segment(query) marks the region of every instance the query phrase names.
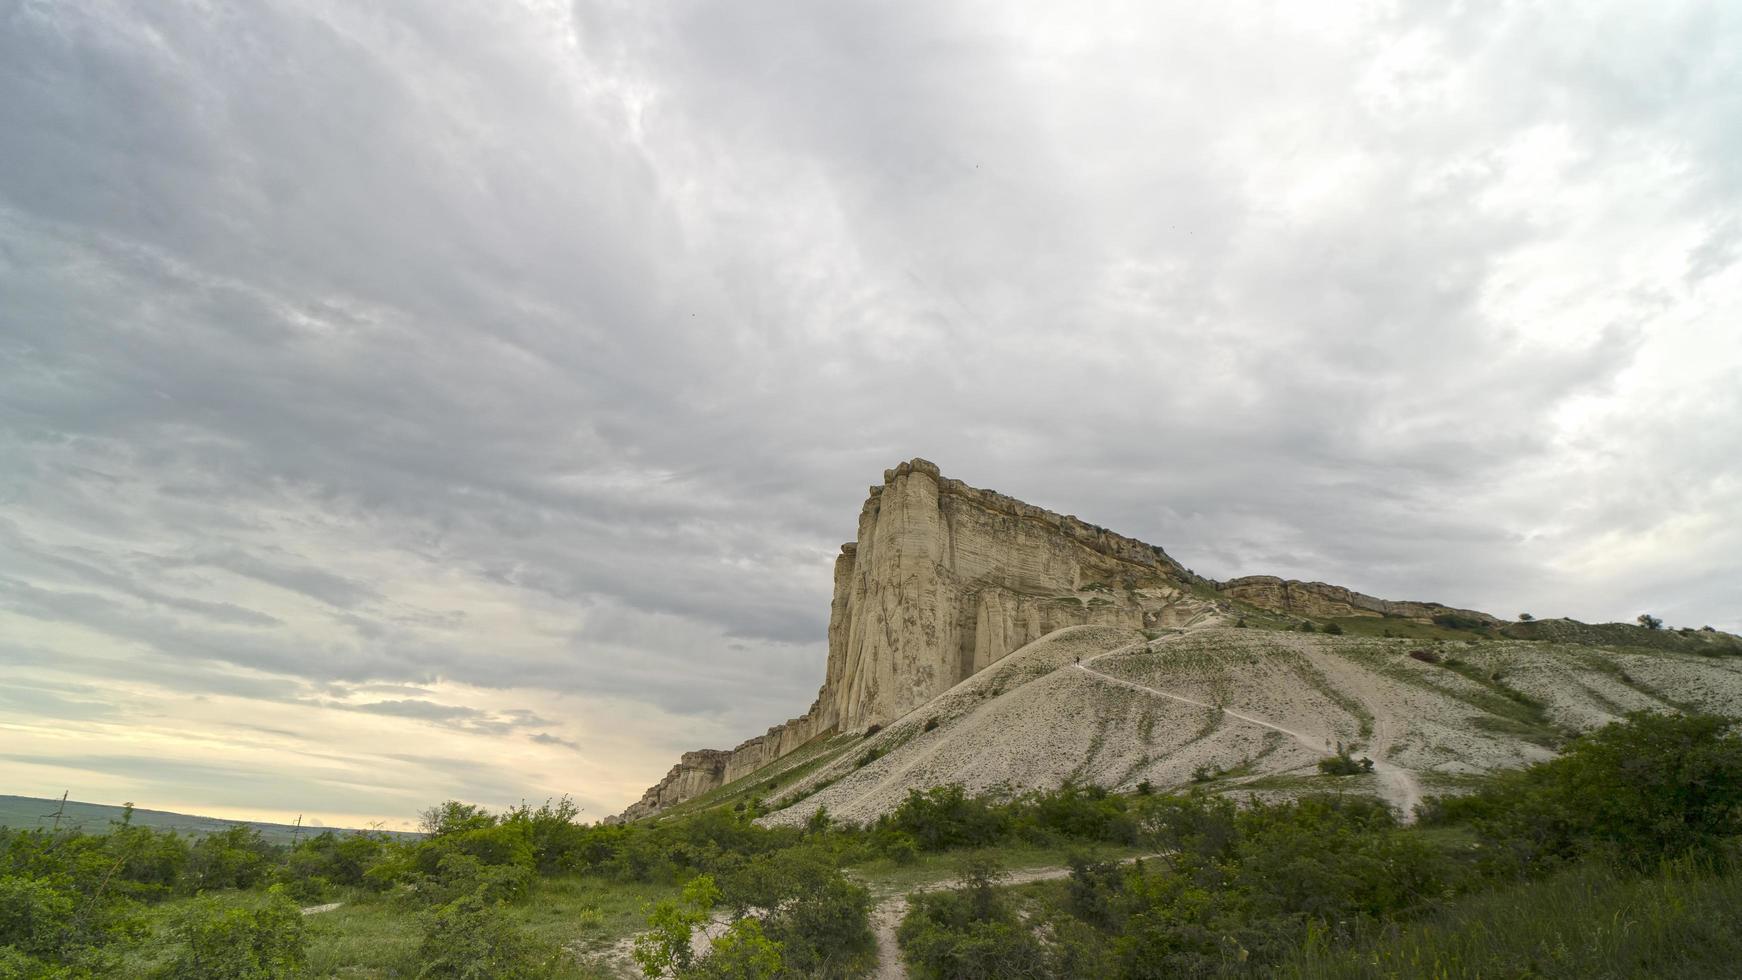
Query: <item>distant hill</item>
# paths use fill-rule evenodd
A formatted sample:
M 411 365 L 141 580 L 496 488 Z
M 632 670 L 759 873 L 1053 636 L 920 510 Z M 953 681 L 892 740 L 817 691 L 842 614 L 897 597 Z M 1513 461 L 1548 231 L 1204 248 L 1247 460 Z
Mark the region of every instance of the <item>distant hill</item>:
M 327 831 L 345 835 L 366 832 L 362 830 L 304 826 L 299 830 L 291 825 L 250 821 L 239 821 L 138 808 L 134 808 L 132 824 L 158 830 L 173 830 L 186 835 L 201 835 L 223 831 L 238 825 L 255 827 L 266 840 L 276 843 L 291 843 L 299 833 L 303 839 Z M 54 815 L 61 806 L 61 800 L 4 795 L 0 795 L 0 827 L 19 829 L 47 828 L 54 825 Z M 112 821 L 121 821 L 124 807 L 67 800 L 60 822 L 61 829 L 79 829 L 94 833 L 105 831 Z M 383 831 L 395 837 L 414 837 L 418 835 L 403 832 Z

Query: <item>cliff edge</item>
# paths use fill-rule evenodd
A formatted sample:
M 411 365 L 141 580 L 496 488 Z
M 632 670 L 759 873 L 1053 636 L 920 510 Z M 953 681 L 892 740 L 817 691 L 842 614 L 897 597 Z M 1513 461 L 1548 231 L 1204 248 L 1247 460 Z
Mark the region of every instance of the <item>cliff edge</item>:
M 1291 617 L 1391 617 L 1427 622 L 1450 615 L 1484 628 L 1500 624 L 1488 614 L 1430 603 L 1388 601 L 1324 583 L 1255 576 L 1218 583 L 1199 578 L 1158 547 L 943 476 L 934 463 L 915 458 L 885 472 L 883 484 L 871 487 L 860 513 L 857 536 L 836 558 L 825 679 L 809 711 L 731 749 L 690 752 L 616 820 L 631 820 L 651 815 L 746 776 L 820 738 L 888 725 L 1027 645 L 1065 627 L 1090 626 L 1145 630 L 1213 624 L 1238 608 L 1266 610 Z
M 882 485 L 871 486 L 859 517 L 857 541 L 843 545 L 835 564 L 826 674 L 817 699 L 806 713 L 726 751 L 691 752 L 618 819 L 642 818 L 746 775 L 821 736 L 887 724 L 1032 641 L 1066 626 L 1166 627 L 1217 617 L 1218 604 L 1197 594 L 1209 588 L 1158 547 L 943 476 L 934 462 L 915 458 L 885 472 Z

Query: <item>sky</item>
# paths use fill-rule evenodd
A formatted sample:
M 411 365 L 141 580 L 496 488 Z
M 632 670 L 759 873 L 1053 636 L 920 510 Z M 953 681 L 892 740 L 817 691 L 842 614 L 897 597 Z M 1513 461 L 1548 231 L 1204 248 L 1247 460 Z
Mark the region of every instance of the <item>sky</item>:
M 446 797 L 500 807 L 569 793 L 595 819 L 629 804 L 687 749 L 730 746 L 806 709 L 822 680 L 832 561 L 883 468 L 923 455 L 947 474 L 1153 542 L 1204 576 L 1276 574 L 1496 612 L 1742 629 L 1742 8 L 1725 2 L 1456 3 L 593 2 L 0 0 L 0 791 L 261 819 L 401 827 Z

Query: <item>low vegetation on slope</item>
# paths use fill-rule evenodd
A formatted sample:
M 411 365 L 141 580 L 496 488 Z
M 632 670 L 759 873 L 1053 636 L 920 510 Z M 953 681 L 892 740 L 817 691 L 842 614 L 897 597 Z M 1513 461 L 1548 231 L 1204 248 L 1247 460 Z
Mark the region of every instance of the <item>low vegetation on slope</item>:
M 521 977 L 846 978 L 866 975 L 876 958 L 868 916 L 876 894 L 933 881 L 962 854 L 975 856 L 961 891 L 916 895 L 899 933 L 915 975 L 935 977 L 1384 976 L 1720 976 L 1737 960 L 1737 835 L 1742 832 L 1742 744 L 1726 719 L 1702 715 L 1641 714 L 1570 742 L 1562 757 L 1489 779 L 1461 797 L 1431 799 L 1413 828 L 1364 795 L 1334 794 L 1243 806 L 1216 794 L 1111 793 L 1089 785 L 989 799 L 950 785 L 910 793 L 897 808 L 864 826 L 839 824 L 821 811 L 804 827 L 760 827 L 750 807 L 627 826 L 580 825 L 564 803 L 494 814 L 452 802 L 428 813 L 430 835 L 418 841 L 321 837 L 287 850 L 244 829 L 194 840 L 119 823 L 104 834 L 23 830 L 0 836 L 0 977 Z M 1017 853 L 1062 862 L 1075 850 L 1070 879 L 1002 890 L 992 859 Z M 304 917 L 297 905 L 342 901 L 336 910 Z M 1107 855 L 1150 855 L 1136 864 L 1114 864 Z M 1599 954 L 1623 957 L 1593 972 Z M 1516 912 L 1552 898 L 1528 918 Z
M 1378 764 L 1375 776 L 1351 782 L 1407 810 L 1412 786 L 1444 793 L 1484 773 L 1548 759 L 1568 738 L 1637 710 L 1735 711 L 1742 702 L 1742 659 L 1631 646 L 1609 648 L 1567 642 L 1479 638 L 1466 629 L 1460 641 L 1231 627 L 1172 633 L 1105 627 L 1071 627 L 1036 640 L 859 742 L 843 735 L 804 763 L 762 781 L 754 776 L 741 780 L 771 812 L 765 822 L 799 827 L 819 808 L 851 821 L 870 821 L 898 806 L 911 790 L 959 783 L 973 793 L 1007 795 L 1079 782 L 1127 794 L 1143 783 L 1155 788 L 1203 787 L 1242 798 L 1277 800 L 1317 787 L 1318 763 L 1341 746 Z
M 1316 797 L 1237 810 L 1226 799 L 1174 798 L 1157 830 L 1170 849 L 1165 858 L 1126 866 L 1078 859 L 1068 880 L 1001 891 L 987 868 L 968 868 L 957 891 L 916 896 L 899 935 L 913 975 L 940 980 L 1003 977 L 1596 977 L 1727 977 L 1742 960 L 1742 879 L 1736 875 L 1742 840 L 1742 744 L 1726 719 L 1640 714 L 1572 742 L 1563 757 L 1503 776 L 1471 796 L 1433 802 L 1424 827 L 1404 828 L 1372 801 L 1350 797 Z

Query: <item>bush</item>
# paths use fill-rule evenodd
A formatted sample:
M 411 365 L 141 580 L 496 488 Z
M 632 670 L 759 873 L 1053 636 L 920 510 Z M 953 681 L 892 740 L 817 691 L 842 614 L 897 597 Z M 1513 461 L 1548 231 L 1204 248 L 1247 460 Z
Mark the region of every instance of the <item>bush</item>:
M 898 929 L 898 939 L 913 976 L 938 980 L 993 980 L 997 978 L 1045 975 L 1046 953 L 1033 934 L 1017 917 L 994 889 L 1000 873 L 983 861 L 969 863 L 963 871 L 957 891 L 912 895 L 909 911 Z
M 1067 907 L 1074 916 L 1083 921 L 1102 929 L 1114 929 L 1122 917 L 1118 902 L 1123 892 L 1124 872 L 1113 862 L 1096 862 L 1080 855 L 1071 855 L 1067 861 L 1070 871 L 1067 888 Z
M 1320 760 L 1317 767 L 1322 775 L 1343 776 L 1370 773 L 1374 770 L 1374 761 L 1366 757 L 1355 759 L 1347 748 L 1339 745 L 1336 755 Z
M 194 890 L 225 888 L 251 888 L 267 879 L 278 856 L 278 849 L 264 841 L 257 829 L 246 825 L 235 825 L 225 831 L 209 834 L 195 842 L 189 850 L 186 872 L 187 885 Z
M 722 897 L 713 877 L 704 875 L 688 881 L 678 899 L 659 902 L 649 910 L 647 930 L 633 938 L 632 956 L 647 977 L 654 978 L 678 976 L 688 970 L 694 961 L 690 937 L 694 930 L 708 922 L 712 910 Z
M 422 917 L 423 937 L 415 953 L 414 976 L 442 980 L 535 980 L 552 974 L 562 953 L 541 943 L 510 921 L 499 904 L 475 893 L 433 909 Z
M 1325 626 L 1323 632 L 1332 635 L 1345 635 L 1345 629 L 1338 623 L 1332 622 Z
M 297 907 L 279 888 L 273 888 L 268 903 L 256 910 L 226 907 L 209 898 L 199 900 L 179 918 L 171 933 L 177 948 L 172 961 L 160 975 L 177 980 L 273 980 L 301 972 L 307 961 L 305 923 Z
M 329 884 L 345 886 L 363 885 L 370 870 L 388 854 L 388 845 L 386 839 L 367 834 L 340 836 L 328 831 L 302 842 L 286 856 L 279 875 L 294 894 L 298 889 L 311 890 L 318 895 Z
M 420 815 L 420 828 L 427 836 L 432 838 L 495 826 L 499 820 L 482 807 L 449 799 L 443 803 L 426 809 Z
M 1484 621 L 1478 618 L 1459 613 L 1447 612 L 1432 616 L 1433 623 L 1449 629 L 1466 630 L 1482 630 L 1486 625 Z
M 770 980 L 781 975 L 784 967 L 781 944 L 766 937 L 760 922 L 752 918 L 738 919 L 721 935 L 712 940 L 709 953 L 683 976 L 699 980 Z M 807 978 L 815 974 L 803 973 Z
M 1129 812 L 1125 798 L 1111 795 L 1099 786 L 1080 787 L 1069 783 L 1055 792 L 1030 795 L 1008 808 L 1031 835 L 1042 839 L 1057 838 L 1132 843 L 1138 838 L 1138 823 Z
M 533 867 L 541 874 L 549 875 L 564 871 L 576 871 L 587 865 L 591 840 L 589 829 L 576 822 L 580 812 L 578 805 L 566 796 L 554 802 L 548 800 L 536 810 L 524 803 L 508 812 L 503 818 L 504 825 L 518 828 L 530 847 Z
M 1734 734 L 1735 720 L 1711 715 L 1676 715 L 1636 712 L 1619 721 L 1583 735 L 1569 743 L 1561 757 L 1503 775 L 1464 808 L 1478 813 L 1476 827 L 1518 871 L 1534 871 L 1594 852 L 1605 852 L 1624 862 L 1645 866 L 1689 852 L 1717 856 L 1725 840 L 1742 833 L 1742 738 Z
M 1645 629 L 1654 631 L 1662 629 L 1663 625 L 1663 620 L 1648 613 L 1642 613 L 1636 618 L 1636 622 Z
M 46 959 L 59 959 L 63 952 L 67 935 L 72 931 L 77 904 L 75 895 L 46 881 L 9 876 L 0 878 L 0 947 L 12 948 L 21 954 Z
M 805 876 L 788 879 L 790 893 L 763 922 L 768 938 L 780 946 L 785 965 L 791 976 L 825 980 L 840 980 L 860 976 L 875 959 L 875 940 L 869 921 L 871 902 L 868 890 L 849 881 L 833 868 Z
M 925 791 L 910 790 L 905 800 L 890 816 L 890 825 L 910 836 L 921 850 L 935 851 L 953 847 L 971 847 L 992 843 L 1006 833 L 1007 815 L 981 799 L 968 797 L 958 783 Z
M 1408 656 L 1421 662 L 1432 664 L 1437 664 L 1441 663 L 1441 657 L 1433 651 L 1425 649 L 1416 649 L 1409 651 Z

